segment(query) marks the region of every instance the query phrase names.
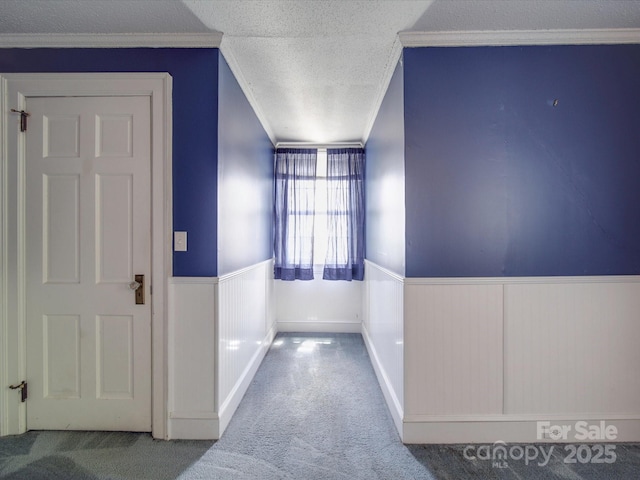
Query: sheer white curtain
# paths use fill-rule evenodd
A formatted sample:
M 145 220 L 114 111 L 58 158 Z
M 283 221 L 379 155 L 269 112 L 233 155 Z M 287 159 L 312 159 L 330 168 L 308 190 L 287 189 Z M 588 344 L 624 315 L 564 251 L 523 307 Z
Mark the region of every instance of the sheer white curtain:
M 284 280 L 313 280 L 313 251 L 317 149 L 277 149 L 275 155 L 275 172 L 274 253 L 275 257 L 274 278 Z

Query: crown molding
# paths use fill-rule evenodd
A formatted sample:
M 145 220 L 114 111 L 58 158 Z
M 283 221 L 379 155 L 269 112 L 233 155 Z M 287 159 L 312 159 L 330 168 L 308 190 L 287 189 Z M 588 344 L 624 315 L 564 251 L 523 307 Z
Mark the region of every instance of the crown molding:
M 243 74 L 239 64 L 233 52 L 231 47 L 229 47 L 228 42 L 223 42 L 220 50 L 224 58 L 236 79 L 258 119 L 265 131 L 271 142 L 275 146 L 277 143 L 277 139 L 269 123 L 267 118 L 255 97 L 250 83 Z
M 576 45 L 619 44 L 633 44 L 640 43 L 640 29 L 625 29 L 535 30 L 474 31 L 400 32 L 399 37 L 403 47 L 444 47 L 467 46 L 496 46 L 539 45 Z
M 88 33 L 76 34 L 0 34 L 0 48 L 132 48 L 139 47 L 162 48 L 219 48 L 222 38 L 222 33 L 217 32 L 209 33 L 111 33 L 105 34 L 101 33 L 93 34 Z
M 390 52 L 381 77 L 376 98 L 372 110 L 365 127 L 362 143 L 366 144 L 374 125 L 388 88 L 398 63 L 401 59 L 402 56 L 403 44 L 399 36 L 396 36 L 395 40 Z

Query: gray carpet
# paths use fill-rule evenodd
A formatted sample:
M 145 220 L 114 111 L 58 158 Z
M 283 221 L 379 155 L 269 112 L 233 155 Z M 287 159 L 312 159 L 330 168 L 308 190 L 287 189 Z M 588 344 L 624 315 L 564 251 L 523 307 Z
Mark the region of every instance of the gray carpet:
M 25 435 L 0 438 L 0 479 L 70 479 L 74 480 L 131 479 L 250 479 L 254 480 L 289 479 L 365 479 L 369 480 L 440 479 L 567 479 L 573 480 L 640 479 L 640 445 L 616 444 L 616 462 L 609 464 L 566 464 L 563 446 L 557 445 L 545 466 L 512 459 L 498 465 L 489 460 L 468 460 L 464 454 L 464 445 L 402 446 L 389 415 L 360 335 L 350 334 L 279 334 L 224 435 L 219 441 L 156 441 L 146 434 L 89 432 L 29 432 Z
M 616 456 L 615 463 L 595 463 L 591 461 L 598 456 L 599 449 L 591 445 L 584 445 L 594 454 L 582 454 L 581 460 L 573 457 L 565 444 L 550 444 L 526 445 L 508 444 L 508 451 L 513 453 L 513 458 L 507 458 L 502 461 L 487 459 L 468 460 L 465 456 L 466 445 L 412 445 L 408 447 L 414 457 L 430 471 L 434 478 L 441 480 L 487 480 L 491 479 L 556 480 L 613 480 L 617 479 L 636 480 L 640 478 L 640 444 L 617 444 L 613 445 Z M 539 454 L 535 459 L 527 460 L 526 448 L 545 449 L 545 455 Z M 493 452 L 494 444 L 487 444 L 488 452 Z M 594 462 L 600 462 L 605 457 L 599 457 Z M 523 452 L 522 458 L 519 452 Z
M 212 446 L 214 442 L 192 441 L 175 441 L 169 442 L 153 440 L 149 434 L 118 432 L 40 432 L 34 431 L 18 436 L 0 438 L 0 478 L 14 480 L 51 480 L 56 479 L 79 480 L 114 479 L 152 479 L 163 480 L 175 479 L 195 462 Z
M 400 441 L 387 409 L 361 337 L 357 334 L 325 335 L 279 334 L 276 340 L 221 440 L 184 474 L 184 478 L 255 479 L 360 479 L 365 480 L 388 479 L 433 479 Z

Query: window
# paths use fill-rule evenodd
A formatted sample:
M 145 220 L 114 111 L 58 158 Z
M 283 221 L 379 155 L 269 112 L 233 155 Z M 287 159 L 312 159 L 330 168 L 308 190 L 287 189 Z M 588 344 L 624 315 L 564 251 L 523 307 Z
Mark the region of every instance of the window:
M 275 278 L 286 280 L 313 279 L 313 265 L 324 265 L 323 278 L 330 280 L 362 280 L 364 264 L 364 151 L 360 149 L 324 149 L 312 150 L 279 149 L 276 153 L 275 252 Z

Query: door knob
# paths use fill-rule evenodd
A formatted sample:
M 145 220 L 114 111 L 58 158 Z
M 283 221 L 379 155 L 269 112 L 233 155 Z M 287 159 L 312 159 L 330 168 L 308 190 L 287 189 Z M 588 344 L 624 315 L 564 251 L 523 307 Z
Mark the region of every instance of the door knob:
M 129 284 L 129 288 L 132 290 L 137 290 L 141 285 L 142 284 L 136 281 L 134 281 Z

